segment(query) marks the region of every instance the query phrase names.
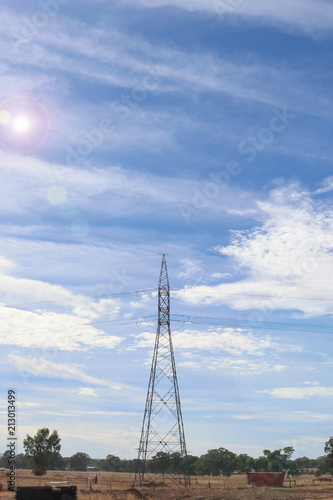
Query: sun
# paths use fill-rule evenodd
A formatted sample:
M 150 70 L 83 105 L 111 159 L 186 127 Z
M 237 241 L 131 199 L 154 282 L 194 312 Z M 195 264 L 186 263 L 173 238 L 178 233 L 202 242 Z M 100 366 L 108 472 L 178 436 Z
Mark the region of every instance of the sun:
M 16 132 L 20 134 L 24 134 L 24 133 L 28 132 L 31 127 L 31 122 L 29 118 L 27 116 L 23 115 L 18 115 L 13 119 L 12 126 Z

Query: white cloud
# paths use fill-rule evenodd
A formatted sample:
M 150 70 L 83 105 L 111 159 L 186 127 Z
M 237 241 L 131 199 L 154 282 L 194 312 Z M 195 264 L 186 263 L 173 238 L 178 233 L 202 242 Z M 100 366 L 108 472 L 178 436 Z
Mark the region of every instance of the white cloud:
M 234 355 L 240 355 L 244 354 L 253 355 L 261 357 L 265 356 L 267 351 L 284 352 L 299 351 L 301 347 L 285 345 L 272 340 L 272 338 L 266 335 L 255 335 L 243 329 L 227 328 L 211 328 L 206 331 L 185 330 L 173 332 L 173 344 L 176 349 L 180 349 L 204 351 L 222 351 Z M 155 338 L 155 334 L 146 332 L 136 336 L 135 346 L 139 348 L 146 347 L 153 347 Z M 186 353 L 187 357 L 190 354 Z
M 178 366 L 183 366 L 198 371 L 202 370 L 219 371 L 221 370 L 232 375 L 259 375 L 273 373 L 278 373 L 285 370 L 288 366 L 276 363 L 276 364 L 260 360 L 253 361 L 246 359 L 236 359 L 221 357 L 212 357 L 198 356 L 195 360 L 191 361 L 178 362 Z
M 41 403 L 16 401 L 16 405 L 21 409 L 28 408 L 34 408 L 42 406 Z M 0 400 L 0 407 L 3 408 L 7 408 L 8 404 L 8 401 L 6 400 Z
M 280 353 L 298 352 L 302 350 L 300 346 L 277 342 L 266 335 L 255 335 L 242 329 L 228 328 L 216 328 L 205 331 L 186 330 L 173 332 L 173 344 L 175 348 L 182 355 L 182 360 L 178 361 L 178 365 L 197 370 L 225 370 L 229 373 L 241 375 L 258 374 L 284 371 L 288 366 L 273 359 Z M 145 332 L 136 336 L 135 348 L 153 347 L 156 334 Z M 272 358 L 270 362 L 265 361 L 268 355 Z
M 275 398 L 284 399 L 292 399 L 296 400 L 307 399 L 318 397 L 329 397 L 333 396 L 333 387 L 317 386 L 309 387 L 289 387 L 275 388 L 271 390 L 261 391 L 266 393 Z
M 210 275 L 210 278 L 215 280 L 222 279 L 228 279 L 232 278 L 232 274 L 228 273 L 214 273 Z
M 179 297 L 192 304 L 212 304 L 225 303 L 237 310 L 258 309 L 249 319 L 259 323 L 267 317 L 266 311 L 278 309 L 292 310 L 296 309 L 308 316 L 332 314 L 331 303 L 333 299 L 333 292 L 331 284 L 333 279 L 333 211 L 331 207 L 314 201 L 308 192 L 296 184 L 274 188 L 267 201 L 258 201 L 257 205 L 260 210 L 261 225 L 251 230 L 234 232 L 231 245 L 215 249 L 221 254 L 233 260 L 233 268 L 247 275 L 246 279 L 231 283 L 224 283 L 214 286 L 199 286 L 186 289 L 179 293 Z
M 54 206 L 48 197 L 49 188 L 59 184 L 58 175 L 62 176 L 62 186 L 67 192 L 72 204 L 75 208 L 76 212 L 81 213 L 88 209 L 92 216 L 107 212 L 117 217 L 135 214 L 147 214 L 158 217 L 162 209 L 164 214 L 173 209 L 179 218 L 179 206 L 184 203 L 191 203 L 193 196 L 193 188 L 201 184 L 190 179 L 179 180 L 176 184 L 173 178 L 163 177 L 159 175 L 143 173 L 137 170 L 129 170 L 116 165 L 110 165 L 106 168 L 99 168 L 81 169 L 67 166 L 65 157 L 63 164 L 58 165 L 35 158 L 10 154 L 0 150 L 0 162 L 4 165 L 1 170 L 1 174 L 5 180 L 0 186 L 0 194 L 4 207 L 4 213 L 20 215 L 27 212 L 32 212 L 37 208 L 43 207 L 44 213 L 54 214 Z M 220 202 L 227 207 L 233 195 L 226 192 L 226 198 Z M 10 194 L 14 191 L 18 194 L 14 197 Z
M 90 411 L 76 410 L 60 412 L 45 410 L 46 411 L 42 411 L 39 413 L 50 415 L 54 415 L 68 417 L 73 417 L 86 416 L 84 415 L 91 416 L 97 415 L 102 416 L 133 416 L 141 415 L 141 413 L 121 411 L 100 411 L 102 410 Z
M 333 176 L 331 176 L 324 179 L 325 180 L 321 183 L 321 187 L 315 191 L 315 194 L 319 194 L 328 193 L 333 191 Z
M 19 309 L 9 308 L 0 308 L 0 345 L 14 345 L 27 348 L 31 348 L 44 349 L 49 348 L 55 351 L 60 350 L 71 351 L 88 349 L 92 347 L 100 347 L 111 349 L 115 347 L 121 343 L 123 339 L 117 336 L 108 334 L 90 325 L 89 319 L 63 313 L 63 314 L 46 311 L 40 311 L 32 312 Z
M 249 415 L 243 414 L 245 415 L 234 415 L 233 418 L 239 420 L 251 420 L 259 418 L 258 416 L 253 415 Z
M 90 388 L 81 388 L 77 391 L 76 391 L 79 396 L 100 397 L 96 389 Z
M 198 276 L 200 277 L 202 273 L 202 270 L 201 263 L 198 261 L 190 259 L 182 259 L 181 262 L 182 270 L 178 274 L 178 278 L 182 278 L 186 280 L 188 280 L 195 281 Z
M 333 420 L 333 416 L 330 414 L 317 413 L 309 411 L 294 411 L 289 414 L 289 419 L 304 422 L 328 422 Z
M 32 279 L 27 279 L 9 275 L 5 275 L 1 273 L 0 276 L 0 293 L 6 297 L 6 305 L 15 305 L 15 303 L 23 304 L 27 305 L 34 302 L 43 302 L 48 300 L 48 297 L 51 297 L 53 301 L 69 301 L 80 297 L 67 290 L 62 286 Z
M 77 365 L 56 363 L 44 358 L 23 357 L 11 354 L 8 357 L 9 361 L 15 366 L 23 378 L 27 378 L 26 373 L 38 377 L 51 378 L 69 380 L 76 380 L 90 384 L 107 386 L 110 382 L 87 375 L 80 370 Z
M 0 256 L 0 273 L 3 274 L 11 273 L 17 269 L 17 264 L 13 261 L 9 259 L 2 256 Z
M 213 0 L 209 1 L 201 0 L 136 0 L 135 3 L 147 8 L 155 8 L 168 6 L 177 7 L 189 12 L 202 11 L 206 11 L 215 15 L 232 14 L 236 16 L 242 16 L 246 19 L 251 20 L 270 25 L 286 27 L 288 29 L 293 28 L 310 34 L 332 29 L 333 10 L 331 2 L 320 0 L 295 0 L 291 3 L 284 0 L 277 0 L 270 2 L 263 0 Z M 133 3 L 133 0 L 126 0 L 129 2 Z
M 49 88 L 51 84 L 63 87 L 62 93 L 59 88 L 54 88 L 54 94 L 60 95 L 69 93 L 68 73 L 72 72 L 82 79 L 102 82 L 110 86 L 126 88 L 129 95 L 132 89 L 143 84 L 148 79 L 155 93 L 189 90 L 222 92 L 239 98 L 271 105 L 287 106 L 293 109 L 301 109 L 305 112 L 327 116 L 328 101 L 322 97 L 319 103 L 318 94 L 311 94 L 301 81 L 304 76 L 294 68 L 284 69 L 245 58 L 241 60 L 222 58 L 208 52 L 187 52 L 156 43 L 152 44 L 137 37 L 123 34 L 113 29 L 95 28 L 73 19 L 62 18 L 61 24 L 55 19 L 46 30 L 41 30 L 33 44 L 21 44 L 18 51 L 13 42 L 3 41 L 0 45 L 2 56 L 6 64 L 20 62 L 24 56 L 25 64 L 32 67 L 34 76 L 19 73 L 20 65 L 16 63 L 15 82 L 21 86 L 30 78 L 35 86 L 42 85 Z M 100 148 L 129 147 L 147 147 L 158 151 L 162 146 L 176 145 L 177 129 L 186 127 L 202 131 L 202 123 L 174 109 L 170 112 L 167 108 L 155 111 L 131 108 L 130 119 L 117 120 L 117 113 L 107 108 L 111 103 L 93 104 L 85 102 L 84 106 L 72 104 L 64 109 L 59 103 L 50 102 L 54 123 L 53 142 L 78 144 L 78 137 L 73 137 L 73 130 L 88 134 L 105 117 L 116 121 L 116 131 L 106 135 Z M 297 16 L 295 7 L 268 5 L 255 0 L 259 5 L 254 9 L 261 15 L 273 10 L 284 22 L 286 9 L 299 22 L 304 22 L 306 16 Z M 308 0 L 298 0 L 298 11 L 312 11 L 309 20 L 313 23 L 317 16 L 327 21 L 328 17 Z M 212 13 L 216 9 L 211 3 L 203 0 L 196 4 L 184 0 L 182 7 L 209 9 Z M 46 68 L 64 71 L 64 76 L 45 83 L 43 78 Z M 17 30 L 17 15 L 2 11 L 0 16 L 7 19 L 7 26 L 13 26 L 12 31 Z M 237 13 L 247 6 L 251 11 L 254 7 L 253 2 L 243 2 Z M 5 89 L 14 85 L 10 83 L 6 72 L 3 85 Z M 269 85 L 262 84 L 269 78 Z M 8 68 L 8 76 L 14 69 Z M 24 91 L 18 88 L 16 94 Z M 136 45 L 136 51 L 131 50 Z
M 0 306 L 0 345 L 14 345 L 22 347 L 50 348 L 71 351 L 96 347 L 113 348 L 123 342 L 120 337 L 108 334 L 93 326 L 90 322 L 103 318 L 106 322 L 120 315 L 120 300 L 108 298 L 95 299 L 73 293 L 65 287 L 54 283 L 12 275 L 9 273 L 29 273 L 29 264 L 25 270 L 8 259 L 1 258 L 0 264 L 0 296 L 3 302 Z M 34 243 L 31 250 L 38 263 L 37 250 L 38 244 Z M 50 269 L 50 275 L 53 279 L 61 281 L 61 277 Z M 14 245 L 13 241 L 5 241 L 10 247 Z M 54 312 L 54 310 L 61 310 L 64 312 Z M 57 250 L 53 245 L 53 251 Z

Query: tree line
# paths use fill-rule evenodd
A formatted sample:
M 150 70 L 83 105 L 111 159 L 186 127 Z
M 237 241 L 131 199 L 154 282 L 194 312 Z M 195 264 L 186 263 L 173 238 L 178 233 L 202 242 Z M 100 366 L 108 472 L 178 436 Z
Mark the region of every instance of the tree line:
M 236 454 L 222 447 L 210 450 L 201 456 L 189 455 L 182 463 L 181 456 L 178 452 L 173 453 L 159 452 L 148 461 L 146 465 L 147 470 L 151 472 L 184 473 L 195 475 L 229 476 L 236 472 L 242 474 L 250 472 L 282 472 L 287 477 L 295 477 L 303 473 L 308 473 L 316 468 L 316 475 L 329 473 L 333 475 L 333 436 L 325 444 L 324 451 L 326 455 L 321 456 L 316 459 L 305 457 L 298 458 L 293 460 L 294 448 L 290 447 L 271 451 L 267 449 L 263 450 L 263 454 L 258 458 L 254 458 L 246 454 Z M 60 438 L 56 430 L 51 433 L 48 428 L 39 429 L 34 437 L 28 435 L 23 443 L 25 452 L 16 456 L 16 469 L 32 469 L 35 475 L 43 475 L 48 470 L 61 470 L 86 471 L 88 467 L 92 467 L 99 471 L 120 472 L 135 472 L 138 465 L 138 459 L 121 459 L 117 456 L 110 454 L 104 459 L 93 459 L 87 453 L 79 452 L 70 457 L 62 457 L 60 453 L 61 447 Z M 7 450 L 0 459 L 0 468 L 7 468 L 9 452 Z

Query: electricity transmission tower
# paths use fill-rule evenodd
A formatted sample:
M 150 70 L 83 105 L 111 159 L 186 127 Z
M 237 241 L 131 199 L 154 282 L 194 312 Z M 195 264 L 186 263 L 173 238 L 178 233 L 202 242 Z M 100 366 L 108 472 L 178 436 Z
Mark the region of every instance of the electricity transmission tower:
M 138 455 L 137 469 L 135 477 L 135 483 L 154 482 L 161 478 L 166 478 L 178 484 L 188 485 L 188 477 L 184 467 L 187 454 L 176 370 L 170 326 L 170 290 L 165 255 L 163 255 L 158 288 L 158 323 L 145 409 Z M 157 454 L 160 459 L 172 456 L 178 470 L 173 473 L 169 473 L 164 470 L 153 470 L 147 471 L 147 462 Z

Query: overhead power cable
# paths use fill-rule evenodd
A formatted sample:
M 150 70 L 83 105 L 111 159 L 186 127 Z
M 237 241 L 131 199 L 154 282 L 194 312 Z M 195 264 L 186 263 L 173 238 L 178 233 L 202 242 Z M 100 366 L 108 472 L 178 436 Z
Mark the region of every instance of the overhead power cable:
M 242 319 L 232 318 L 226 318 L 216 317 L 202 316 L 186 315 L 172 314 L 172 316 L 183 318 L 188 318 L 189 320 L 192 318 L 197 319 L 223 321 L 231 321 L 239 323 L 244 322 L 248 324 L 256 323 L 265 324 L 275 325 L 288 326 L 299 326 L 326 328 L 333 328 L 333 325 L 324 325 L 310 324 L 308 323 L 304 325 L 304 323 L 298 323 L 276 322 L 271 322 L 267 321 Z
M 79 301 L 87 299 L 101 299 L 110 297 L 123 296 L 134 294 L 146 293 L 153 292 L 157 293 L 157 289 L 153 288 L 140 290 L 121 292 L 116 292 L 108 294 L 98 295 L 83 295 L 79 297 L 75 298 L 67 299 L 56 299 L 44 301 L 39 301 L 22 303 L 6 304 L 1 304 L 1 307 L 14 307 L 34 305 L 56 303 Z M 254 297 L 260 297 L 268 299 L 272 299 L 276 297 L 280 299 L 295 299 L 300 300 L 323 301 L 333 302 L 333 299 L 314 298 L 306 297 L 305 298 L 299 297 L 293 297 L 287 296 L 283 297 L 279 296 L 272 296 L 262 295 L 234 293 L 216 292 L 210 292 L 210 295 L 226 295 L 231 296 Z M 200 292 L 184 289 L 170 289 L 170 291 L 187 293 L 185 292 L 203 294 Z
M 329 331 L 321 331 L 319 332 L 315 330 L 298 329 L 282 328 L 267 327 L 263 327 L 259 325 L 257 326 L 253 326 L 253 325 L 248 327 L 249 329 L 272 330 L 277 330 L 281 332 L 286 331 L 291 332 L 304 333 L 308 333 L 333 334 L 333 330 Z M 184 322 L 188 324 L 193 324 L 217 326 L 224 326 L 231 327 L 233 326 L 222 322 L 216 323 L 201 321 L 200 321 L 189 320 Z M 182 322 L 183 324 L 183 321 L 179 320 L 172 320 L 176 322 Z
M 84 323 L 75 323 L 68 325 L 67 330 L 64 330 L 64 326 L 50 328 L 51 332 L 62 330 L 61 331 L 67 331 L 73 327 L 78 328 L 92 327 L 111 326 L 120 326 L 139 323 L 138 322 L 142 323 L 155 320 L 157 319 L 157 315 L 150 315 L 146 316 L 132 318 L 119 318 L 111 320 L 98 322 Z M 2 331 L 3 334 L 11 334 L 14 330 L 15 333 L 20 332 L 31 333 L 29 332 L 44 331 L 45 333 L 46 327 L 29 329 L 23 328 L 16 328 L 14 326 L 12 330 Z
M 21 268 L 36 267 L 50 265 L 63 265 L 77 263 L 93 262 L 97 261 L 99 262 L 110 261 L 110 263 L 114 263 L 116 261 L 133 260 L 133 256 L 133 255 L 128 255 L 130 256 L 124 257 L 116 257 L 112 256 L 103 258 L 83 259 L 77 260 L 59 261 L 44 261 L 39 263 L 29 264 L 19 264 L 15 262 L 15 259 L 19 258 L 19 256 L 11 257 L 13 263 L 15 267 L 10 265 L 6 266 L 0 266 L 0 270 L 5 269 L 13 269 L 13 270 Z M 163 255 L 156 253 L 154 254 L 140 254 L 134 255 L 137 258 L 142 257 L 153 257 Z
M 199 294 L 208 296 L 213 295 L 241 296 L 244 297 L 259 297 L 268 299 L 272 299 L 277 298 L 281 300 L 286 299 L 304 300 L 319 301 L 326 301 L 333 302 L 333 299 L 320 298 L 302 297 L 289 296 L 271 295 L 256 294 L 242 293 L 220 292 L 208 292 L 206 293 L 202 291 L 197 291 L 189 289 L 171 289 L 171 291 L 181 292 L 185 293 L 187 292 L 191 294 Z
M 107 297 L 119 296 L 144 293 L 156 291 L 156 289 L 147 289 L 145 290 L 141 290 L 125 292 L 121 292 L 109 294 L 98 295 L 86 296 L 82 296 L 77 298 L 67 299 L 59 299 L 44 301 L 24 303 L 6 304 L 2 304 L 1 307 L 13 307 L 44 304 L 50 303 L 67 302 L 76 301 L 80 301 L 91 298 L 99 299 Z

